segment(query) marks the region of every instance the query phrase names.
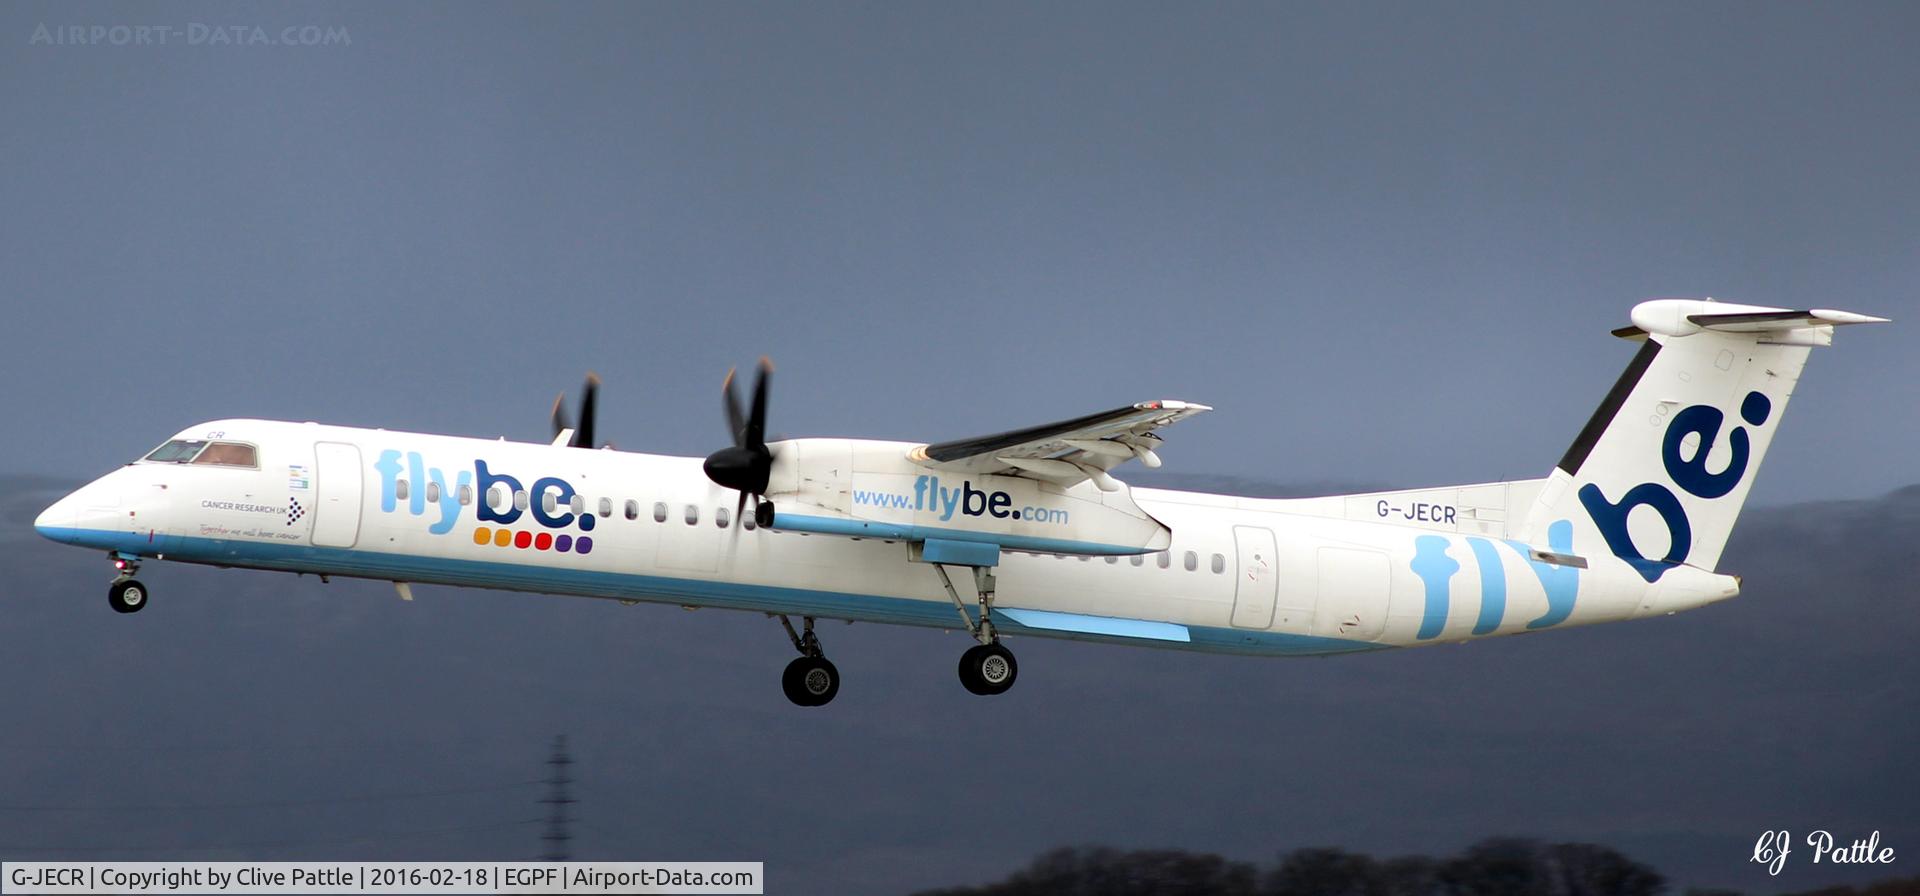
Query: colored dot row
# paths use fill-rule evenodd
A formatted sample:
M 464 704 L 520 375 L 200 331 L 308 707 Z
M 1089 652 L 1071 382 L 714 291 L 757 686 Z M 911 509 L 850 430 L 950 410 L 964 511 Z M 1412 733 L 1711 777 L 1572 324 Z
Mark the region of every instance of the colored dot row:
M 479 527 L 474 530 L 473 540 L 476 545 L 489 545 L 522 549 L 552 550 L 560 552 L 590 553 L 593 547 L 593 539 L 589 536 L 576 537 L 569 534 L 553 535 L 544 532 L 537 534 L 525 531 L 516 532 L 506 529 L 490 529 L 486 527 Z

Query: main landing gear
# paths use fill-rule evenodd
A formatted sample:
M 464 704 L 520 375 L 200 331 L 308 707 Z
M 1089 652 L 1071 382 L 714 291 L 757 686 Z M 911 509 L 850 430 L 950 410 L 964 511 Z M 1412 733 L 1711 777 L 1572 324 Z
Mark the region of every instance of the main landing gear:
M 135 613 L 146 605 L 148 597 L 147 587 L 132 577 L 138 572 L 138 558 L 130 558 L 114 554 L 113 562 L 118 574 L 109 586 L 108 597 L 110 606 L 119 613 Z
M 959 663 L 958 672 L 961 683 L 970 693 L 986 696 L 1002 694 L 1012 687 L 1017 676 L 1017 663 L 1012 652 L 1000 643 L 991 618 L 992 604 L 995 594 L 995 575 L 990 567 L 973 567 L 979 610 L 977 624 L 968 612 L 944 565 L 934 562 L 934 567 L 968 631 L 979 643 L 964 652 Z
M 803 631 L 797 634 L 787 615 L 779 615 L 779 619 L 794 647 L 802 655 L 787 666 L 782 677 L 782 686 L 786 696 L 794 704 L 805 707 L 823 706 L 833 699 L 839 688 L 840 680 L 836 667 L 824 657 L 824 653 L 814 629 L 815 620 L 812 616 L 803 617 Z

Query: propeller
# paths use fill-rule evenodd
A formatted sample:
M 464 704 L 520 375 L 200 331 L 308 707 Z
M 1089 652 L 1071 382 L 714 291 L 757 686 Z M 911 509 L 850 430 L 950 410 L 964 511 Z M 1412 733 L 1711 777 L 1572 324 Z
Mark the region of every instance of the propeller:
M 774 456 L 765 441 L 765 429 L 768 383 L 772 367 L 771 360 L 762 357 L 749 411 L 744 414 L 733 386 L 735 370 L 730 370 L 723 385 L 724 410 L 735 444 L 714 452 L 706 458 L 702 468 L 714 484 L 740 492 L 734 518 L 740 519 L 749 495 L 753 497 L 757 512 L 769 482 Z
M 566 430 L 573 429 L 573 434 L 568 443 L 569 447 L 592 448 L 598 447 L 594 442 L 597 395 L 600 379 L 596 374 L 590 372 L 587 376 L 580 404 L 580 419 L 577 428 L 569 419 L 564 406 L 564 393 L 556 397 L 551 414 L 553 433 L 557 437 Z

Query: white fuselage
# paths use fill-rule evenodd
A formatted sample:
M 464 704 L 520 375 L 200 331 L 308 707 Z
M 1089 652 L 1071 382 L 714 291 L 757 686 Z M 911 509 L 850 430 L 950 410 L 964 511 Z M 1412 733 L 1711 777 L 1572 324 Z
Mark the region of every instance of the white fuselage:
M 258 448 L 253 467 L 141 461 L 116 470 L 58 502 L 35 523 L 47 537 L 121 554 L 215 565 L 738 609 L 958 629 L 957 608 L 931 565 L 915 561 L 905 540 L 748 528 L 732 515 L 738 495 L 703 476 L 700 459 L 263 420 L 229 420 L 194 427 L 180 437 L 232 439 Z M 1131 488 L 1132 502 L 1172 533 L 1168 549 L 1115 557 L 1006 549 L 998 559 L 995 616 L 1001 632 L 1249 654 L 1317 654 L 1442 642 L 1681 610 L 1738 593 L 1733 578 L 1688 568 L 1650 584 L 1610 554 L 1587 545 L 1529 545 L 1509 540 L 1507 522 L 1523 515 L 1541 486 L 1535 481 L 1326 498 L 1274 500 Z M 487 508 L 483 475 L 501 491 L 498 508 Z

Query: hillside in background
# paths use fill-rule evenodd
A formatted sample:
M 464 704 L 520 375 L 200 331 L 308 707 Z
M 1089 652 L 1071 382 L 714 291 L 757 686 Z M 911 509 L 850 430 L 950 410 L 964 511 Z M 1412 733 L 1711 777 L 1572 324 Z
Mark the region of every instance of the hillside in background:
M 1052 846 L 1081 843 L 1213 854 L 1256 864 L 1313 845 L 1383 856 L 1454 854 L 1491 835 L 1610 845 L 1676 885 L 1783 893 L 1881 879 L 1889 869 L 1794 865 L 1775 879 L 1747 859 L 1763 828 L 1881 834 L 1903 857 L 1920 855 L 1920 779 L 1910 754 L 1920 739 L 1920 629 L 1910 563 L 1920 536 L 1920 486 L 1872 500 L 1753 509 L 1741 521 L 1722 568 L 1746 577 L 1742 598 L 1673 617 L 1440 647 L 1314 660 L 1261 660 L 1020 639 L 1021 684 L 1003 698 L 973 698 L 953 678 L 961 634 L 827 622 L 821 633 L 846 682 L 830 709 L 800 711 L 781 698 L 777 675 L 791 652 L 777 624 L 758 615 L 421 586 L 407 604 L 386 584 L 149 563 L 153 605 L 131 617 L 107 608 L 105 557 L 37 538 L 30 519 L 72 483 L 0 478 L 0 639 L 6 660 L 0 712 L 0 856 L 11 859 L 511 859 L 539 854 L 541 763 L 554 734 L 568 733 L 578 761 L 576 856 L 598 859 L 765 860 L 771 892 L 881 894 L 1001 880 Z

